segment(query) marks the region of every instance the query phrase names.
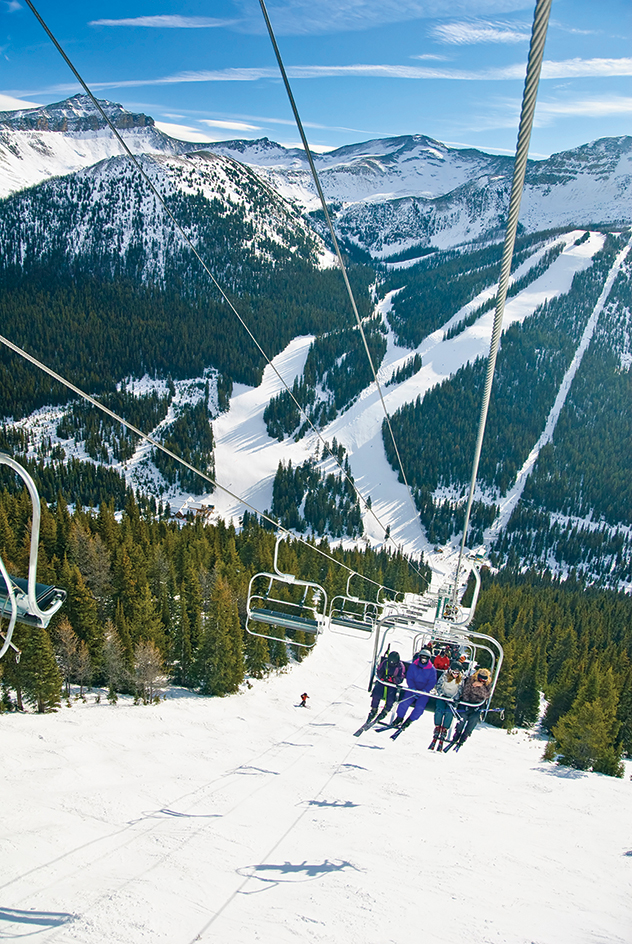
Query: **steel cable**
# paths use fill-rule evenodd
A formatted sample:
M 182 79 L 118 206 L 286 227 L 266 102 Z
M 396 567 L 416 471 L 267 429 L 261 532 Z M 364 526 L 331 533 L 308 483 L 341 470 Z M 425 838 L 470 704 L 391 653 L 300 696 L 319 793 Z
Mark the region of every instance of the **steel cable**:
M 537 0 L 534 16 L 520 120 L 506 231 L 491 340 L 472 469 L 471 480 L 453 592 L 453 598 L 456 603 L 458 581 L 463 559 L 475 490 L 497 356 L 502 330 L 505 305 L 527 163 L 528 153 L 552 0 Z

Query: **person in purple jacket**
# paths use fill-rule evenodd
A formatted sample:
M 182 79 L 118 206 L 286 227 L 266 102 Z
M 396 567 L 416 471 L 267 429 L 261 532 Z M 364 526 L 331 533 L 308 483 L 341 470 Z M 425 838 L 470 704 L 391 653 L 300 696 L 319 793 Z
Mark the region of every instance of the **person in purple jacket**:
M 405 670 L 404 664 L 400 659 L 399 653 L 395 651 L 386 653 L 378 665 L 376 674 L 377 678 L 372 690 L 371 709 L 367 718 L 367 722 L 382 721 L 392 707 L 398 692 L 398 688 L 404 680 Z M 378 709 L 382 698 L 385 698 L 385 704 L 378 715 Z
M 393 725 L 407 727 L 415 720 L 422 715 L 428 701 L 429 696 L 416 693 L 421 692 L 430 692 L 435 686 L 437 679 L 437 672 L 431 660 L 431 652 L 427 649 L 422 649 L 413 659 L 406 674 L 405 684 L 408 689 L 415 690 L 407 694 L 405 690 L 397 709 L 397 717 Z M 406 718 L 407 710 L 412 707 L 410 715 Z

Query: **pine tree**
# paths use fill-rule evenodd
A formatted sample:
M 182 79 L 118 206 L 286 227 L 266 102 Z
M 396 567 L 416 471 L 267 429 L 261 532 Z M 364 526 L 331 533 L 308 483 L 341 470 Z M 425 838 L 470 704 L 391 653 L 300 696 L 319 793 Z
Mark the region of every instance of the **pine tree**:
M 192 651 L 188 601 L 184 583 L 181 587 L 178 617 L 172 644 L 172 657 L 174 662 L 173 677 L 175 684 L 186 686 L 191 685 Z
M 577 710 L 571 711 L 558 722 L 553 731 L 560 757 L 559 763 L 581 770 L 598 769 L 603 767 L 611 768 L 602 772 L 609 772 L 614 765 L 616 776 L 622 776 L 622 766 L 619 758 L 614 757 L 614 747 L 612 743 L 609 713 L 605 711 L 601 698 L 591 702 L 584 702 Z
M 38 714 L 54 710 L 60 705 L 63 679 L 56 662 L 53 648 L 50 638 L 46 629 L 39 627 L 32 627 L 27 637 L 21 660 L 24 664 L 24 674 L 22 682 L 23 693 L 27 702 L 36 706 Z
M 202 635 L 195 662 L 195 674 L 201 693 L 209 695 L 223 695 L 236 692 L 243 677 L 243 661 L 241 641 L 241 630 L 236 607 L 227 580 L 218 575 L 211 598 L 209 611 L 203 622 Z
M 117 702 L 116 693 L 121 690 L 127 681 L 129 673 L 126 663 L 126 654 L 118 633 L 112 621 L 108 620 L 105 625 L 105 639 L 103 649 L 103 674 L 108 690 L 108 697 L 111 703 Z
M 253 678 L 263 678 L 268 668 L 270 658 L 267 641 L 265 638 L 246 633 L 244 647 L 246 672 Z
M 129 622 L 129 630 L 132 640 L 136 643 L 141 640 L 152 640 L 164 656 L 167 648 L 166 638 L 163 624 L 151 594 L 149 585 L 145 582 L 140 588 L 132 602 L 131 608 L 132 612 Z

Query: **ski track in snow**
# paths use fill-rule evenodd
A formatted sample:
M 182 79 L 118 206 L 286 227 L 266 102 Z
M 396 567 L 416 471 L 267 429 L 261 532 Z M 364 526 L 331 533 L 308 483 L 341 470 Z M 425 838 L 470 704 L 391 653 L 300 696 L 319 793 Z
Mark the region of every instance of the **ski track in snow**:
M 632 246 L 632 238 L 627 246 L 618 254 L 604 284 L 603 290 L 588 321 L 575 354 L 563 379 L 545 425 L 544 431 L 517 474 L 515 484 L 505 497 L 498 502 L 500 510 L 498 516 L 485 534 L 485 542 L 488 546 L 506 526 L 522 494 L 528 478 L 534 468 L 541 449 L 552 439 L 559 416 L 568 396 L 574 378 L 592 338 L 599 318 L 615 280 Z
M 89 699 L 49 715 L 3 715 L 3 806 L 2 936 L 12 941 L 32 937 L 46 944 L 191 944 L 195 941 L 272 944 L 396 944 L 415 939 L 459 944 L 625 944 L 631 939 L 632 841 L 624 828 L 629 819 L 631 762 L 624 781 L 541 763 L 543 741 L 523 730 L 513 734 L 481 725 L 459 754 L 428 752 L 433 724 L 428 712 L 394 743 L 376 731 L 352 738 L 368 709 L 367 681 L 372 642 L 328 633 L 303 663 L 228 698 L 205 698 L 177 689 L 160 705 L 134 707 L 126 697 L 115 707 Z M 301 690 L 309 692 L 311 712 L 296 708 Z

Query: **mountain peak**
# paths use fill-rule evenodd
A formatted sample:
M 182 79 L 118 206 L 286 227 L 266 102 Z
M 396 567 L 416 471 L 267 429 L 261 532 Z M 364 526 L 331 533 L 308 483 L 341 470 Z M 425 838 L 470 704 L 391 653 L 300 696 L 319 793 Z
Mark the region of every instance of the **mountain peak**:
M 89 96 L 84 94 L 78 94 L 65 100 L 50 105 L 16 111 L 0 112 L 0 127 L 17 131 L 51 131 L 64 133 L 94 131 L 107 127 L 107 124 Z M 130 113 L 119 104 L 99 99 L 99 103 L 116 128 L 127 129 L 141 127 L 154 127 L 154 121 L 150 116 Z

